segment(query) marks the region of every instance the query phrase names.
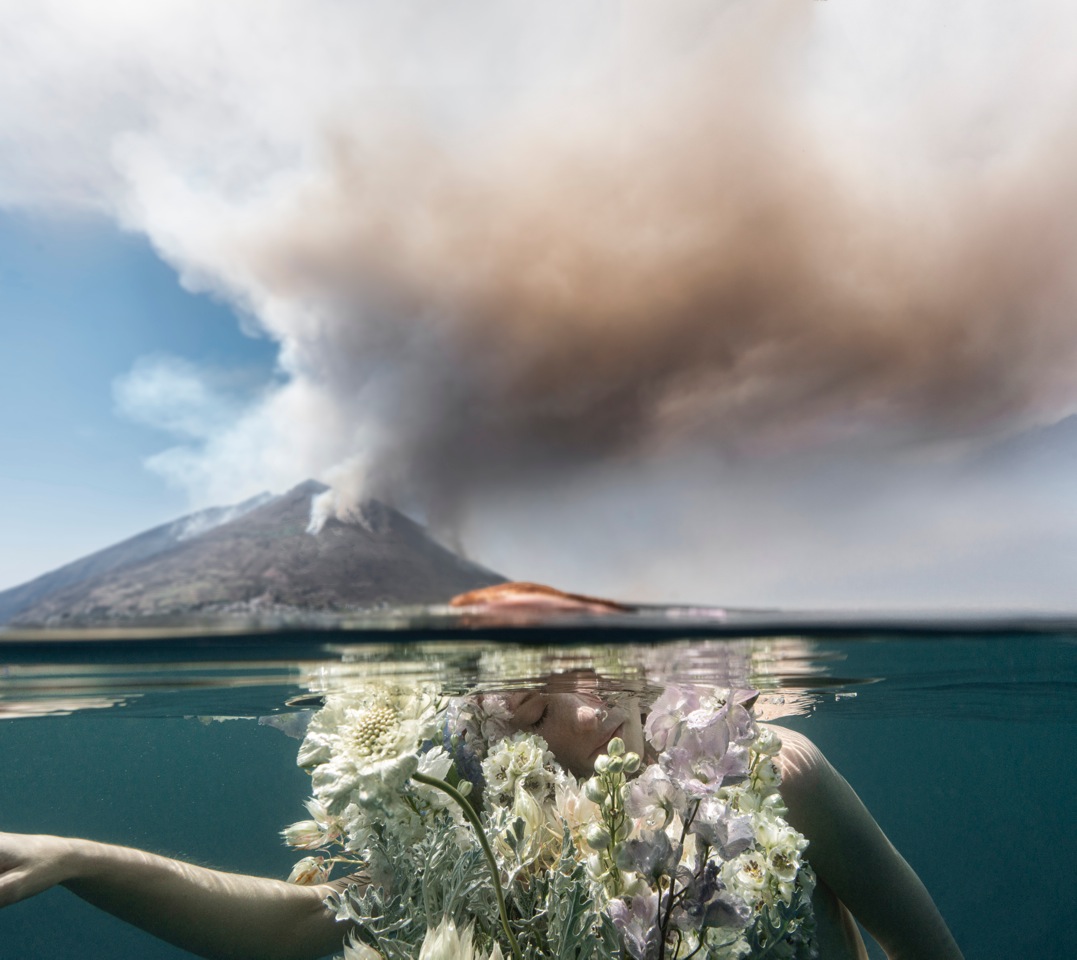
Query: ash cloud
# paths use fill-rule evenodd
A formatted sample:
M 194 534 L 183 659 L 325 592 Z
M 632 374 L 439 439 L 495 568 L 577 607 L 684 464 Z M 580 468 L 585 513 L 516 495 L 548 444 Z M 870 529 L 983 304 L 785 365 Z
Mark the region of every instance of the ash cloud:
M 61 3 L 23 10 L 23 31 L 1 52 L 52 92 L 2 108 L 26 150 L 0 150 L 10 203 L 73 203 L 105 210 L 148 237 L 193 288 L 229 298 L 251 328 L 279 342 L 282 382 L 199 443 L 164 452 L 155 466 L 211 503 L 317 476 L 336 482 L 338 508 L 369 494 L 424 512 L 446 529 L 481 528 L 480 505 L 527 496 L 569 478 L 693 463 L 706 490 L 709 464 L 743 465 L 731 490 L 761 469 L 794 473 L 805 456 L 958 450 L 1077 411 L 1074 261 L 1077 145 L 1071 120 L 1077 84 L 1064 43 L 1076 17 L 1064 4 L 1041 0 L 1020 10 L 1000 3 L 867 11 L 843 0 L 661 4 L 596 2 L 531 6 L 473 2 L 452 6 L 276 2 L 258 9 L 259 32 L 241 29 L 253 7 L 162 3 L 155 22 L 107 3 L 99 20 L 71 23 Z M 61 121 L 42 134 L 32 122 L 49 108 Z
M 493 134 L 447 145 L 414 128 L 385 130 L 375 145 L 343 132 L 316 182 L 300 188 L 271 225 L 259 221 L 232 248 L 247 277 L 275 303 L 306 305 L 315 316 L 287 317 L 278 330 L 300 372 L 332 397 L 334 406 L 377 425 L 369 450 L 355 462 L 370 489 L 447 511 L 491 491 L 605 461 L 665 456 L 704 446 L 735 458 L 854 443 L 886 446 L 968 440 L 1059 418 L 1074 409 L 1077 393 L 1070 384 L 1077 348 L 1071 264 L 1077 245 L 1070 211 L 1077 196 L 1077 153 L 1068 123 L 1021 131 L 1020 144 L 1000 142 L 973 163 L 863 156 L 812 114 L 803 85 L 817 36 L 807 4 L 727 5 L 719 15 L 654 39 L 647 15 L 629 24 L 616 57 L 620 74 L 578 101 L 554 99 L 502 120 Z M 916 137 L 915 117 L 898 116 L 906 137 Z

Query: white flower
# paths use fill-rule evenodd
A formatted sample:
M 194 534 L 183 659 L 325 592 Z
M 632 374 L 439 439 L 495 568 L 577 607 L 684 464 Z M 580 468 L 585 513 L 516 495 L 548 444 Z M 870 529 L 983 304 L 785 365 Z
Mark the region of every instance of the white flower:
M 557 779 L 553 766 L 555 761 L 544 740 L 536 735 L 517 732 L 513 737 L 501 740 L 482 763 L 483 774 L 486 784 L 486 795 L 489 802 L 503 804 L 511 804 L 515 802 L 517 791 L 522 787 L 541 805 L 554 797 Z
M 301 849 L 317 849 L 325 846 L 329 839 L 328 834 L 322 830 L 318 823 L 312 820 L 307 820 L 291 824 L 282 831 L 282 835 L 287 845 Z
M 443 917 L 438 927 L 428 929 L 420 950 L 418 960 L 476 960 L 472 943 L 473 929 L 470 925 L 459 931 L 450 917 Z
M 573 837 L 578 837 L 585 828 L 600 817 L 601 810 L 598 804 L 584 794 L 578 781 L 570 774 L 561 771 L 557 779 L 555 794 L 555 805 L 557 812 L 568 827 Z
M 757 852 L 752 852 L 743 856 L 737 863 L 736 879 L 741 886 L 751 891 L 762 891 L 766 884 L 767 872 L 765 861 Z
M 753 765 L 750 777 L 752 785 L 763 797 L 779 789 L 781 781 L 780 771 L 776 765 L 771 759 L 764 757 Z
M 805 838 L 785 822 L 776 820 L 763 822 L 757 829 L 757 839 L 764 851 L 768 870 L 780 883 L 790 883 L 795 879 L 800 867 L 800 856 L 807 846 Z
M 755 741 L 752 745 L 753 750 L 763 756 L 772 757 L 778 754 L 782 746 L 782 742 L 779 736 L 770 728 L 760 726 L 758 734 Z
M 321 856 L 316 857 L 307 857 L 300 860 L 294 865 L 287 882 L 299 885 L 312 885 L 324 882 L 328 877 L 330 869 Z
M 384 960 L 383 955 L 370 946 L 359 941 L 353 937 L 348 940 L 345 944 L 344 955 L 343 960 Z
M 326 705 L 312 719 L 299 753 L 298 765 L 313 769 L 312 779 L 315 795 L 329 813 L 336 814 L 351 801 L 383 809 L 418 768 L 421 745 L 436 735 L 438 698 L 433 687 L 404 688 L 387 684 L 378 684 L 328 698 Z
M 454 736 L 462 738 L 467 747 L 480 761 L 485 758 L 489 748 L 514 731 L 513 714 L 509 707 L 507 694 L 488 693 L 450 699 L 446 712 L 447 727 Z

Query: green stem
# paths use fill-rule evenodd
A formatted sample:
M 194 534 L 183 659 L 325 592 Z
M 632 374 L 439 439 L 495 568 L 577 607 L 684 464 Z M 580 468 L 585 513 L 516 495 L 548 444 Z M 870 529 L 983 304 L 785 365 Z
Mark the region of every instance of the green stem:
M 412 778 L 420 783 L 442 790 L 458 804 L 473 827 L 487 860 L 492 876 L 499 909 L 502 928 L 507 936 L 514 960 L 523 960 L 519 946 L 509 924 L 507 908 L 496 862 L 483 828 L 476 812 L 464 795 L 445 781 L 416 772 Z

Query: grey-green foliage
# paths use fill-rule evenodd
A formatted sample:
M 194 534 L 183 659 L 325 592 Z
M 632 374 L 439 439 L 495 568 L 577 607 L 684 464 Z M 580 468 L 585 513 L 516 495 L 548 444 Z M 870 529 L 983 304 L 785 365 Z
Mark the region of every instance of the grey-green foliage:
M 371 860 L 387 873 L 383 884 L 351 885 L 340 895 L 331 895 L 327 902 L 340 920 L 350 920 L 359 939 L 378 950 L 388 960 L 413 960 L 429 926 L 437 926 L 445 915 L 462 927 L 475 922 L 476 941 L 487 941 L 492 937 L 498 914 L 491 877 L 481 850 L 475 845 L 461 850 L 455 823 L 449 815 L 439 814 L 429 818 L 423 838 L 414 844 L 404 844 L 391 833 L 382 833 L 371 846 Z
M 548 941 L 550 956 L 558 960 L 590 960 L 594 958 L 619 956 L 619 939 L 609 919 L 597 908 L 581 857 L 566 828 L 559 863 L 549 874 L 548 909 Z
M 564 833 L 560 857 L 552 869 L 537 874 L 528 885 L 514 888 L 511 897 L 514 913 L 521 918 L 518 935 L 525 960 L 602 960 L 621 957 L 619 939 L 610 921 L 598 908 L 579 852 L 567 829 Z

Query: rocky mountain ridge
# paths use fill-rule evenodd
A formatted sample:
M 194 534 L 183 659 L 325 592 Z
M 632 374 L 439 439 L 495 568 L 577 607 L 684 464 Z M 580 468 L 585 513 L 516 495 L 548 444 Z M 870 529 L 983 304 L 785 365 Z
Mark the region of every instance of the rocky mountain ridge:
M 380 501 L 369 500 L 345 520 L 329 518 L 316 534 L 309 531 L 311 499 L 327 488 L 310 480 L 279 496 L 262 496 L 233 507 L 203 511 L 146 532 L 0 594 L 0 624 L 56 626 L 153 621 L 206 616 L 281 612 L 336 612 L 444 602 L 457 593 L 503 581 L 503 577 L 456 554 L 436 542 L 423 527 Z

